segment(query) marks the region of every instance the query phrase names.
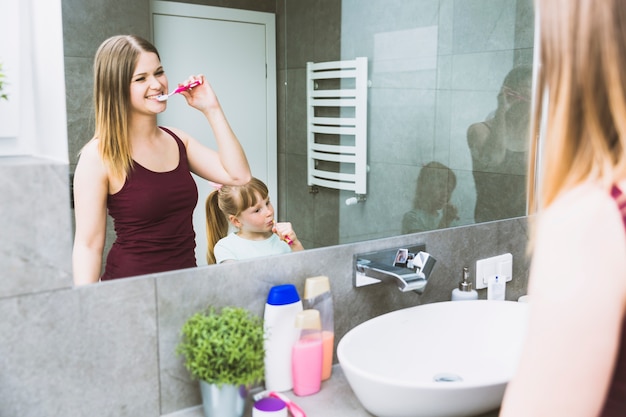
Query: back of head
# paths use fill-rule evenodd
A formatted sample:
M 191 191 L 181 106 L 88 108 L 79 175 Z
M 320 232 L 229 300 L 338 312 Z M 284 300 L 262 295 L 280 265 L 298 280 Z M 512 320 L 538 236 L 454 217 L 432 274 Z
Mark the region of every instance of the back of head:
M 100 150 L 104 160 L 111 169 L 114 174 L 128 173 L 132 163 L 130 156 L 130 148 L 127 140 L 128 128 L 128 117 L 130 110 L 130 85 L 140 52 L 152 52 L 159 56 L 156 48 L 148 41 L 137 36 L 129 35 L 119 35 L 108 38 L 100 45 L 96 53 L 93 66 L 94 80 L 95 137 L 100 139 Z
M 540 112 L 545 98 L 544 93 L 548 93 L 547 120 L 545 135 L 546 142 L 540 206 L 548 206 L 562 192 L 588 178 L 602 180 L 606 186 L 626 175 L 626 159 L 624 153 L 626 137 L 626 28 L 626 8 L 621 0 L 552 0 L 536 2 L 539 8 L 541 43 L 541 64 L 538 80 L 537 100 L 534 114 L 533 131 L 536 136 L 539 132 Z
M 267 186 L 259 179 L 253 177 L 249 182 L 243 185 L 224 185 L 210 194 L 207 198 L 205 207 L 206 211 L 207 248 L 207 261 L 210 265 L 216 263 L 214 252 L 215 245 L 221 239 L 227 236 L 229 225 L 229 216 L 237 216 L 244 210 L 257 204 L 259 199 L 266 199 L 269 194 Z
M 532 66 L 528 65 L 519 65 L 510 70 L 503 82 L 503 86 L 510 88 L 520 93 L 529 94 L 528 98 L 530 98 L 530 93 L 532 86 Z

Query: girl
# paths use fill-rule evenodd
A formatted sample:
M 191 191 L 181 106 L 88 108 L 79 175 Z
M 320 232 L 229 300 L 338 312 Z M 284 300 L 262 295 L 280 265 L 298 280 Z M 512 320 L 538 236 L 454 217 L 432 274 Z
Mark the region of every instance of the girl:
M 83 148 L 75 171 L 74 186 L 76 229 L 73 254 L 74 283 L 80 285 L 95 282 L 99 280 L 106 232 L 107 210 L 115 222 L 116 239 L 108 255 L 105 270 L 101 278 L 105 280 L 196 266 L 194 251 L 195 235 L 192 224 L 192 214 L 197 202 L 197 189 L 190 172 L 206 179 L 227 184 L 245 184 L 252 178 L 244 151 L 229 125 L 215 94 L 203 75 L 190 76 L 184 84 L 200 81 L 200 85 L 182 94 L 190 106 L 202 112 L 213 130 L 219 151 L 208 148 L 182 130 L 157 126 L 157 115 L 166 109 L 168 102 L 156 100 L 158 96 L 168 92 L 168 82 L 156 48 L 147 41 L 135 36 L 115 36 L 104 41 L 96 53 L 94 64 L 95 135 Z
M 402 233 L 406 234 L 450 227 L 454 220 L 458 220 L 457 210 L 456 206 L 450 203 L 451 197 L 456 185 L 456 176 L 452 170 L 445 165 L 435 161 L 432 161 L 422 167 L 418 176 L 416 190 L 412 209 L 404 214 L 402 222 Z
M 279 223 L 274 222 L 274 210 L 269 198 L 269 193 L 266 185 L 261 181 L 253 177 L 249 183 L 239 186 L 220 186 L 207 197 L 206 204 L 206 220 L 208 247 L 207 254 L 207 263 L 212 264 L 297 251 L 304 249 L 301 243 L 298 239 L 289 222 Z M 238 231 L 228 235 L 229 224 L 235 227 Z

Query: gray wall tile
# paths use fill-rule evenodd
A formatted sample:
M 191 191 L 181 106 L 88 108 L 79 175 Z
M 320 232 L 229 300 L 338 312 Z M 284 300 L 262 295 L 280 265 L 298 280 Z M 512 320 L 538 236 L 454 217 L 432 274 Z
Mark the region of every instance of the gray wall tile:
M 2 214 L 0 218 L 0 228 L 2 235 L 0 239 L 0 298 L 72 286 L 71 263 L 71 223 L 69 201 L 69 174 L 67 165 L 48 160 L 26 157 L 0 157 L 0 182 Z
M 27 417 L 54 415 L 71 417 L 96 416 L 127 417 L 159 415 L 159 381 L 156 344 L 157 338 L 154 280 L 149 279 L 132 279 L 113 285 L 103 284 L 77 289 L 69 289 L 0 299 L 0 332 L 3 336 L 0 342 L 0 391 L 2 395 L 2 415 Z

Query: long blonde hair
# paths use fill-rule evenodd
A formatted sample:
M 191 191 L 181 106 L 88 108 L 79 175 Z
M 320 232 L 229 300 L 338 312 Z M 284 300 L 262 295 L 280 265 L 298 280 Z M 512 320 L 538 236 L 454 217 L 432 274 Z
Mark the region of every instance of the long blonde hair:
M 94 87 L 93 92 L 95 116 L 95 129 L 94 138 L 99 139 L 99 152 L 105 164 L 115 178 L 122 178 L 130 173 L 133 164 L 129 136 L 130 86 L 140 52 L 153 52 L 160 58 L 157 50 L 151 43 L 144 39 L 133 35 L 118 35 L 107 39 L 101 44 L 96 53 L 93 66 L 94 78 Z
M 587 179 L 600 180 L 608 188 L 612 183 L 626 176 L 626 71 L 626 8 L 621 0 L 551 0 L 536 2 L 539 9 L 541 41 L 541 66 L 538 73 L 537 96 L 533 120 L 533 138 L 539 138 L 542 106 L 547 98 L 547 117 L 545 128 L 545 152 L 541 174 L 542 178 L 537 208 L 547 207 L 563 192 Z M 537 140 L 532 140 L 531 156 L 535 155 L 539 146 Z M 535 181 L 531 171 L 529 187 Z
M 227 236 L 229 228 L 229 224 L 228 215 L 238 216 L 243 211 L 250 207 L 254 206 L 259 201 L 259 197 L 264 200 L 268 197 L 269 193 L 267 186 L 260 180 L 253 177 L 249 182 L 243 185 L 235 186 L 223 185 L 218 189 L 209 194 L 205 202 L 206 218 L 207 248 L 207 260 L 208 264 L 215 264 L 216 262 L 214 251 L 215 244 L 221 239 Z

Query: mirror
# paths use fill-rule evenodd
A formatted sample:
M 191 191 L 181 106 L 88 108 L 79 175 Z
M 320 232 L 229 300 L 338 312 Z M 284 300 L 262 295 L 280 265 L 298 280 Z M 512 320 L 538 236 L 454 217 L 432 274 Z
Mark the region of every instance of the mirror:
M 279 220 L 291 222 L 307 249 L 386 237 L 417 231 L 513 217 L 525 214 L 525 188 L 516 189 L 511 185 L 525 183 L 526 144 L 524 131 L 528 126 L 530 80 L 519 74 L 503 87 L 504 80 L 514 67 L 531 68 L 533 60 L 534 11 L 531 0 L 436 1 L 428 0 L 370 0 L 365 8 L 359 0 L 303 2 L 249 0 L 245 3 L 253 10 L 276 13 L 278 88 L 278 191 Z M 307 186 L 306 137 L 306 63 L 353 59 L 359 56 L 368 57 L 369 71 L 368 108 L 368 192 L 365 201 L 346 206 L 353 193 L 319 187 L 314 191 Z M 97 45 L 110 34 L 128 32 L 149 35 L 149 5 L 130 16 L 109 8 L 99 16 L 107 22 L 107 35 L 87 36 L 89 30 L 78 23 L 82 14 L 92 12 L 80 2 L 63 0 L 64 41 L 66 61 L 68 126 L 71 172 L 75 165 L 77 152 L 94 130 L 91 112 L 91 88 L 75 87 L 77 77 L 91 87 L 91 64 Z M 480 215 L 475 216 L 476 201 L 486 201 Z M 217 0 L 193 2 L 221 6 Z
M 515 67 L 532 68 L 534 21 L 532 0 L 506 0 L 469 2 L 393 0 L 369 1 L 366 8 L 357 0 L 344 0 L 334 10 L 320 11 L 310 2 L 289 3 L 286 9 L 284 55 L 280 57 L 284 66 L 285 100 L 280 150 L 279 180 L 281 204 L 285 218 L 293 222 L 296 231 L 317 246 L 361 241 L 436 228 L 456 226 L 525 215 L 526 131 L 530 101 L 530 70 L 516 71 L 510 78 L 506 97 L 502 86 L 507 74 Z M 305 61 L 327 61 L 368 57 L 370 87 L 368 91 L 368 192 L 366 202 L 352 205 L 344 204 L 355 193 L 319 188 L 318 194 L 309 194 L 306 185 L 306 148 Z M 477 199 L 480 207 L 475 218 Z

